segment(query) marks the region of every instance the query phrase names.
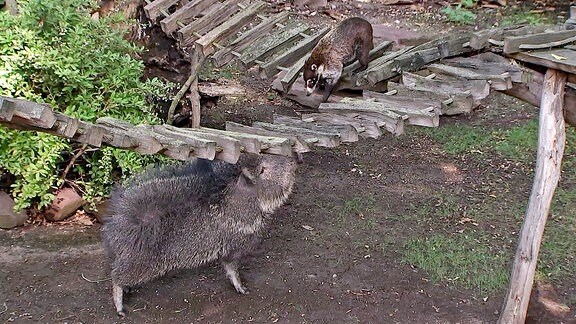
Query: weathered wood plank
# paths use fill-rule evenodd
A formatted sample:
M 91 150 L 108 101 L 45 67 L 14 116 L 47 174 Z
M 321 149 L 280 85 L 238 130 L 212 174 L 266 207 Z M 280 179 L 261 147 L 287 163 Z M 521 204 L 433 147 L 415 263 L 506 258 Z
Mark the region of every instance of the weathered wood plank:
M 546 31 L 554 31 L 565 30 L 564 26 L 548 25 L 514 25 L 500 28 L 493 28 L 479 31 L 472 34 L 470 42 L 470 47 L 476 50 L 479 50 L 490 45 L 490 41 L 502 41 L 505 37 L 526 35 L 545 32 Z
M 265 136 L 253 134 L 248 134 L 240 132 L 227 131 L 207 128 L 200 127 L 198 131 L 218 134 L 237 139 L 245 147 L 247 152 L 254 153 L 258 153 L 262 152 L 270 154 L 288 156 L 292 156 L 292 151 L 290 139 L 283 137 L 279 137 Z
M 226 130 L 235 132 L 265 136 L 277 137 L 286 138 L 290 140 L 290 144 L 294 152 L 301 153 L 309 152 L 310 149 L 305 140 L 300 138 L 299 136 L 283 134 L 272 131 L 256 128 L 232 122 L 228 121 L 226 123 Z
M 154 21 L 161 15 L 162 15 L 161 11 L 169 9 L 172 6 L 176 4 L 179 0 L 156 0 L 144 6 L 144 10 L 147 16 L 150 20 Z
M 160 152 L 163 148 L 162 143 L 152 136 L 150 131 L 144 131 L 125 121 L 109 117 L 101 117 L 96 120 L 96 124 L 106 130 L 107 134 L 112 136 L 104 138 L 104 143 L 114 147 L 125 149 L 133 150 L 141 154 L 154 154 Z
M 304 114 L 301 116 L 303 121 L 310 122 L 314 122 L 322 125 L 326 124 L 327 125 L 349 125 L 353 126 L 361 137 L 375 138 L 379 138 L 383 134 L 379 126 L 375 122 L 371 121 L 360 120 L 352 117 L 341 115 L 329 113 L 313 113 L 309 114 Z
M 162 148 L 160 153 L 165 155 L 171 158 L 184 161 L 190 159 L 190 156 L 194 150 L 194 147 L 183 141 L 178 140 L 164 135 L 154 131 L 154 126 L 148 125 L 137 125 L 134 130 L 140 131 L 147 134 L 152 137 L 160 143 Z
M 54 125 L 56 121 L 56 117 L 52 108 L 48 105 L 25 100 L 2 96 L 0 96 L 0 100 L 2 100 L 2 110 L 6 117 L 12 115 L 10 120 L 12 123 L 24 126 L 31 126 L 43 129 L 51 129 Z M 8 104 L 7 102 L 11 102 L 13 104 Z
M 377 103 L 361 101 L 350 101 L 352 102 L 328 103 L 321 103 L 318 108 L 320 112 L 339 113 L 350 113 L 365 116 L 369 116 L 371 121 L 377 119 L 377 120 L 384 123 L 385 128 L 390 132 L 396 135 L 401 135 L 403 132 L 403 128 L 404 120 L 408 118 L 408 116 L 398 114 L 386 108 L 382 105 Z
M 322 101 L 323 95 L 320 91 L 316 91 L 310 95 L 307 95 L 303 79 L 302 78 L 298 78 L 291 87 L 288 93 L 284 93 L 284 97 L 296 101 L 302 105 L 314 108 L 317 108 Z M 283 90 L 283 85 L 281 83 L 285 76 L 286 72 L 282 71 L 272 83 L 272 89 L 282 92 Z M 332 94 L 328 99 L 328 102 L 337 102 L 343 98 L 336 94 Z
M 209 30 L 214 27 L 221 24 L 234 13 L 238 11 L 241 8 L 237 5 L 241 0 L 231 0 L 224 3 L 217 2 L 213 5 L 205 12 L 204 16 L 196 20 L 182 28 L 176 33 L 177 37 L 181 44 L 181 46 L 188 46 L 192 44 L 203 35 L 206 30 Z
M 280 124 L 272 124 L 261 122 L 254 122 L 253 127 L 267 130 L 276 132 L 282 134 L 288 134 L 294 136 L 299 136 L 305 140 L 308 143 L 323 147 L 335 147 L 340 145 L 340 138 L 338 133 L 333 131 L 316 131 L 304 128 L 298 127 L 289 126 Z
M 314 48 L 321 38 L 325 36 L 330 31 L 330 27 L 324 27 L 313 35 L 304 39 L 289 50 L 278 56 L 269 62 L 259 67 L 262 77 L 270 78 L 278 72 L 277 66 L 288 67 L 295 63 Z
M 576 40 L 576 30 L 568 30 L 562 31 L 519 36 L 510 36 L 504 38 L 504 54 L 511 54 L 519 52 L 523 49 L 539 49 L 563 45 Z M 542 45 L 546 45 L 543 48 Z M 557 44 L 550 44 L 555 43 Z
M 410 89 L 435 92 L 438 93 L 452 95 L 471 95 L 478 105 L 480 100 L 486 98 L 490 92 L 490 86 L 486 80 L 461 80 L 450 78 L 436 79 L 429 79 L 413 73 L 405 72 L 402 75 L 402 83 Z
M 96 147 L 100 147 L 105 136 L 105 129 L 97 125 L 92 124 L 80 121 L 78 123 L 78 128 L 76 134 L 72 137 L 73 140 L 81 143 L 85 143 Z
M 510 76 L 512 82 L 524 82 L 525 80 L 524 72 L 520 66 L 513 64 L 510 59 L 504 57 L 490 52 L 486 52 L 470 57 L 457 57 L 443 60 L 443 64 L 455 67 L 470 69 L 479 74 L 486 75 L 500 75 L 507 72 Z
M 375 59 L 376 58 L 383 56 L 384 53 L 389 51 L 393 47 L 394 43 L 395 42 L 389 41 L 383 41 L 373 48 L 370 52 L 369 57 L 370 57 L 369 61 L 371 61 Z M 354 71 L 360 67 L 360 61 L 356 61 L 351 64 L 347 65 L 343 70 L 342 76 L 350 75 Z
M 285 116 L 274 114 L 273 119 L 275 124 L 282 124 L 290 126 L 299 127 L 308 129 L 316 131 L 323 131 L 334 132 L 338 133 L 342 142 L 357 142 L 359 138 L 358 133 L 355 128 L 351 125 L 341 124 L 327 125 L 315 124 L 311 122 L 306 122 L 299 118 L 293 117 Z
M 513 266 L 510 285 L 498 323 L 524 323 L 529 303 L 542 238 L 552 199 L 561 174 L 561 164 L 564 151 L 566 138 L 563 114 L 563 100 L 566 81 L 566 74 L 550 69 L 546 72 L 539 119 L 539 135 L 535 176 L 527 210 L 522 227 Z
M 244 96 L 246 93 L 246 89 L 239 84 L 228 84 L 230 85 L 205 82 L 198 85 L 198 92 L 203 95 L 211 97 L 230 96 Z
M 518 60 L 560 70 L 572 74 L 576 74 L 576 51 L 563 48 L 544 51 L 522 52 L 509 55 Z M 574 82 L 570 77 L 569 82 Z
M 205 129 L 201 130 L 200 128 L 180 128 L 180 132 L 184 134 L 188 134 L 193 135 L 197 137 L 202 138 L 216 142 L 217 146 L 221 148 L 221 151 L 217 150 L 216 155 L 217 159 L 225 161 L 229 163 L 235 163 L 237 162 L 241 152 L 246 151 L 246 148 L 241 145 L 240 141 L 234 138 L 214 132 L 209 132 Z
M 468 80 L 486 80 L 492 89 L 499 90 L 506 90 L 512 88 L 512 80 L 510 75 L 508 72 L 504 72 L 501 74 L 484 74 L 480 72 L 491 72 L 489 71 L 480 71 L 464 68 L 456 67 L 448 65 L 440 64 L 430 64 L 427 69 L 437 74 L 443 74 L 456 77 L 461 78 Z
M 152 126 L 152 130 L 157 133 L 183 142 L 191 146 L 193 149 L 190 153 L 190 158 L 197 157 L 212 160 L 216 157 L 216 151 L 220 151 L 223 149 L 217 146 L 215 141 L 200 137 L 193 134 L 182 131 L 182 129 L 169 125 L 165 124 L 163 125 L 156 125 Z
M 456 92 L 452 90 L 447 93 L 439 90 L 437 85 L 431 84 L 418 84 L 412 83 L 400 84 L 389 82 L 389 90 L 394 90 L 398 91 L 397 96 L 428 99 L 435 102 L 440 101 L 442 104 L 442 109 L 441 111 L 443 115 L 453 115 L 465 113 L 470 113 L 475 108 L 478 103 L 475 102 L 473 95 L 467 92 Z M 405 72 L 402 76 L 407 75 Z
M 252 4 L 217 27 L 213 29 L 196 41 L 195 43 L 204 54 L 206 56 L 210 55 L 215 52 L 213 44 L 218 42 L 234 33 L 243 25 L 255 17 L 266 5 L 264 2 L 259 1 L 252 3 Z
M 260 39 L 244 50 L 239 60 L 245 69 L 247 69 L 256 64 L 255 60 L 263 61 L 268 57 L 289 46 L 293 42 L 301 37 L 300 34 L 309 30 L 309 26 L 303 23 L 295 22 L 289 24 L 276 32 L 268 36 L 260 38 Z
M 217 0 L 192 0 L 177 10 L 169 16 L 164 18 L 160 22 L 161 29 L 168 35 L 170 35 L 175 31 L 180 28 L 180 24 L 187 25 L 193 22 L 194 18 L 198 16 L 217 2 Z
M 15 109 L 14 105 L 15 107 L 14 101 L 10 100 L 10 98 L 4 97 L 0 97 L 0 121 L 9 122 L 11 121 L 14 114 Z
M 281 23 L 288 19 L 290 14 L 288 11 L 283 11 L 275 15 L 264 20 L 259 24 L 253 28 L 243 33 L 229 44 L 228 47 L 221 49 L 214 54 L 211 58 L 217 68 L 230 62 L 235 57 L 232 53 L 232 51 L 238 52 L 242 52 L 243 50 L 257 39 L 268 33 L 275 28 L 276 24 Z
M 288 94 L 293 84 L 300 75 L 300 73 L 303 69 L 305 63 L 311 54 L 307 54 L 301 58 L 291 67 L 289 71 L 285 73 L 281 78 L 279 75 L 280 82 L 282 86 L 279 90 L 283 91 Z

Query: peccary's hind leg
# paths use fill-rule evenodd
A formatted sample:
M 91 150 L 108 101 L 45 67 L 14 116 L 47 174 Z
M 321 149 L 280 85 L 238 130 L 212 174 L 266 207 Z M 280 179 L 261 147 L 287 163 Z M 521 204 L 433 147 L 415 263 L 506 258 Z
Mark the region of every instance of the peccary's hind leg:
M 118 285 L 114 284 L 112 288 L 113 292 L 113 299 L 117 313 L 120 316 L 124 317 L 125 315 L 123 304 L 123 298 L 124 288 Z
M 239 276 L 238 267 L 238 260 L 225 260 L 221 262 L 228 278 L 238 293 L 243 294 L 248 294 L 248 290 L 243 286 Z
M 353 71 L 355 73 L 365 70 L 368 66 L 368 64 L 370 60 L 370 51 L 371 49 L 365 44 L 364 44 L 357 49 L 356 56 L 361 66 Z

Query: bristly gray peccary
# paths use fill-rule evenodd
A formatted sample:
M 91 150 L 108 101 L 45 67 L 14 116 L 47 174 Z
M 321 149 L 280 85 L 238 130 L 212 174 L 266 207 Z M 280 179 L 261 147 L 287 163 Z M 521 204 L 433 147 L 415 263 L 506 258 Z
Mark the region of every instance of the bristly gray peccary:
M 218 161 L 198 160 L 185 164 L 152 169 L 134 178 L 123 188 L 117 187 L 111 195 L 107 218 L 102 231 L 103 244 L 112 262 L 113 301 L 118 314 L 124 317 L 123 296 L 124 289 L 147 282 L 175 269 L 194 268 L 213 261 L 220 260 L 227 276 L 238 293 L 248 293 L 239 278 L 238 267 L 240 259 L 252 250 L 266 226 L 270 215 L 286 201 L 292 190 L 296 161 L 287 157 L 264 155 L 243 154 L 236 165 Z

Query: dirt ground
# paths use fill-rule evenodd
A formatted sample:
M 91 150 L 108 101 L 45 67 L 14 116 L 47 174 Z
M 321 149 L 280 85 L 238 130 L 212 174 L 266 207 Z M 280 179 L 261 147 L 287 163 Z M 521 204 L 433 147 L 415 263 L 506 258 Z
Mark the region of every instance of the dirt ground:
M 114 313 L 108 264 L 99 239 L 100 224 L 84 225 L 76 223 L 42 226 L 29 225 L 10 231 L 0 231 L 0 322 L 80 323 L 159 323 L 164 322 L 247 323 L 492 323 L 496 321 L 505 295 L 505 290 L 487 296 L 440 282 L 433 282 L 426 272 L 403 261 L 401 250 L 406 238 L 430 233 L 439 223 L 452 221 L 444 219 L 416 220 L 409 216 L 417 205 L 430 204 L 438 192 L 462 193 L 462 206 L 485 183 L 505 186 L 509 200 L 527 202 L 533 176 L 530 170 L 511 171 L 509 162 L 490 157 L 484 160 L 469 156 L 456 159 L 450 156 L 425 132 L 410 126 L 401 137 L 387 134 L 378 139 L 363 139 L 351 145 L 343 145 L 335 149 L 317 149 L 304 155 L 305 163 L 298 169 L 295 189 L 287 204 L 278 210 L 269 232 L 256 252 L 244 261 L 240 274 L 251 293 L 243 296 L 237 294 L 216 264 L 195 270 L 178 271 L 133 290 L 126 300 L 127 318 L 121 319 Z M 254 87 L 244 101 L 219 101 L 215 107 L 203 109 L 203 125 L 220 126 L 224 119 L 247 123 L 253 120 L 269 120 L 273 112 L 293 115 L 306 109 L 277 97 L 266 99 L 269 92 L 264 81 L 241 80 Z M 537 115 L 537 109 L 506 96 L 492 94 L 473 115 L 443 118 L 440 126 L 455 123 L 503 127 L 523 122 Z M 555 287 L 566 299 L 576 294 L 576 279 L 567 278 Z M 555 323 L 551 318 L 531 312 L 530 323 Z M 500 225 L 504 230 L 519 230 L 520 222 L 503 219 Z M 371 202 L 348 209 L 346 202 L 367 199 Z M 576 320 L 573 310 L 567 322 Z

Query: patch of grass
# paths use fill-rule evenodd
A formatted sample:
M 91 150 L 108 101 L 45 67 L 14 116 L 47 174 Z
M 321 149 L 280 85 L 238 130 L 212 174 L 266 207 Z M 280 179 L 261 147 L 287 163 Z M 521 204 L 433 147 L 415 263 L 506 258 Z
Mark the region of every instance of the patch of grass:
M 473 24 L 476 18 L 476 14 L 473 13 L 470 9 L 474 4 L 474 0 L 462 0 L 454 7 L 449 6 L 444 8 L 440 11 L 446 15 L 447 19 L 451 22 L 459 24 L 465 24 L 469 25 Z
M 475 290 L 483 294 L 488 294 L 505 288 L 508 283 L 508 263 L 511 259 L 511 254 L 491 248 L 488 240 L 470 235 L 461 234 L 449 236 L 439 234 L 426 238 L 417 238 L 409 240 L 405 245 L 403 261 L 414 265 L 426 271 L 433 281 L 440 282 Z
M 548 23 L 549 19 L 545 16 L 541 14 L 535 13 L 525 10 L 523 11 L 519 11 L 508 15 L 501 21 L 501 26 L 507 26 L 519 24 L 523 24 L 536 25 Z
M 482 128 L 465 125 L 448 125 L 445 126 L 426 131 L 432 138 L 442 145 L 443 149 L 450 155 L 458 155 L 482 151 L 491 144 L 492 138 L 490 132 Z
M 521 162 L 533 163 L 535 161 L 538 142 L 538 120 L 532 120 L 525 124 L 510 128 L 499 133 L 496 137 L 498 137 L 495 142 L 494 147 L 496 151 L 507 157 L 515 160 Z

